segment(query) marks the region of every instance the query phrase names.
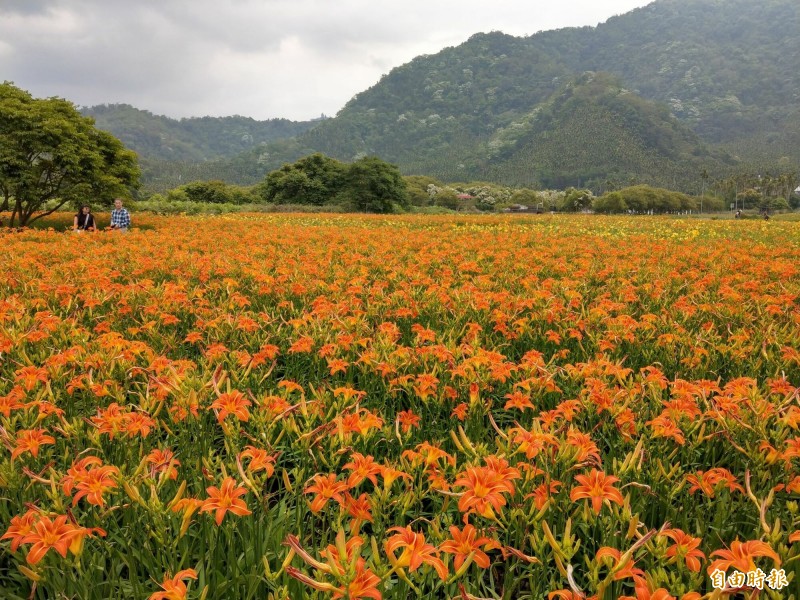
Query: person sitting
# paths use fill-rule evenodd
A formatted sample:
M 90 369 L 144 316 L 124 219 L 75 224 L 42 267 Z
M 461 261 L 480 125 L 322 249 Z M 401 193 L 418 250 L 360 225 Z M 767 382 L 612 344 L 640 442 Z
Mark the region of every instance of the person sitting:
M 95 231 L 97 228 L 95 219 L 88 205 L 83 205 L 80 210 L 75 216 L 73 220 L 73 231 L 83 232 L 84 231 Z
M 111 218 L 110 229 L 117 231 L 127 232 L 131 225 L 130 215 L 127 209 L 123 208 L 123 203 L 121 198 L 116 198 L 114 204 L 115 207 L 111 214 Z

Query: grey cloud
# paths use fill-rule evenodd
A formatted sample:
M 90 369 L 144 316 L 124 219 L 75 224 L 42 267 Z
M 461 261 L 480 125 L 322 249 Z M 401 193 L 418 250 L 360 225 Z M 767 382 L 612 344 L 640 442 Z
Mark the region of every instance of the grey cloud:
M 474 0 L 408 0 L 402 4 L 357 0 L 150 0 L 0 0 L 0 75 L 41 96 L 60 95 L 82 104 L 127 102 L 152 111 L 177 116 L 238 113 L 261 118 L 285 116 L 298 119 L 335 113 L 350 97 L 374 84 L 382 74 L 422 53 L 434 53 L 445 46 L 458 44 L 476 32 L 498 29 L 519 35 L 557 26 L 599 20 L 591 15 L 607 16 L 644 4 L 647 0 L 614 0 L 615 8 L 599 8 L 594 0 L 564 0 L 557 5 L 500 0 L 491 3 Z
M 57 0 L 3 0 L 2 4 L 0 7 L 0 13 L 4 12 L 22 14 L 36 14 L 44 12 L 47 8 L 56 4 Z

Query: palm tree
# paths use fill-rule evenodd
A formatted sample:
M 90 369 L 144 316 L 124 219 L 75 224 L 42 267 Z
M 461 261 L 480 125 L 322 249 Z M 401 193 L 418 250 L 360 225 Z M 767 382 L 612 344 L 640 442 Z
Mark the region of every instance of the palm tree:
M 700 212 L 702 215 L 703 209 L 703 196 L 705 195 L 705 191 L 706 183 L 709 178 L 708 171 L 704 168 L 700 175 L 702 182 L 702 190 L 700 200 Z

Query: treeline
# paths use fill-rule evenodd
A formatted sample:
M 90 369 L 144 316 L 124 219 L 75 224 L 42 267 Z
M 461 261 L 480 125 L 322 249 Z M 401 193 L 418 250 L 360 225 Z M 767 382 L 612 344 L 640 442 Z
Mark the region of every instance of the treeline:
M 156 210 L 172 205 L 185 209 L 195 205 L 210 206 L 212 211 L 247 209 L 251 205 L 295 208 L 301 210 L 327 210 L 382 213 L 411 211 L 420 212 L 490 212 L 539 211 L 656 214 L 687 212 L 717 212 L 737 208 L 773 211 L 799 207 L 800 198 L 791 193 L 794 180 L 791 174 L 783 176 L 739 177 L 735 180 L 742 189 L 714 181 L 707 186 L 710 193 L 695 196 L 648 185 L 635 185 L 608 190 L 596 197 L 590 189 L 569 187 L 564 190 L 537 190 L 488 182 L 444 183 L 433 177 L 416 175 L 402 176 L 397 167 L 376 157 L 363 157 L 351 163 L 345 163 L 316 152 L 271 172 L 256 185 L 246 186 L 228 184 L 220 180 L 191 182 L 177 187 L 164 194 L 155 194 L 148 199 L 148 206 Z
M 239 205 L 256 204 L 291 205 L 321 207 L 333 207 L 345 211 L 384 213 L 397 212 L 408 208 L 409 200 L 407 184 L 397 167 L 376 157 L 363 157 L 349 164 L 315 153 L 271 172 L 257 185 L 247 187 L 228 184 L 220 180 L 193 182 L 178 187 L 163 194 L 155 194 L 147 199 L 151 203 L 179 203 L 192 202 L 218 205 L 227 204 Z
M 126 104 L 112 104 L 82 108 L 82 113 L 93 118 L 98 128 L 111 132 L 127 146 L 137 152 L 142 158 L 169 161 L 205 161 L 233 157 L 249 149 L 271 142 L 296 136 L 315 126 L 319 121 L 296 122 L 285 119 L 273 119 L 262 121 L 240 116 L 218 117 L 199 117 L 176 119 L 153 114 Z

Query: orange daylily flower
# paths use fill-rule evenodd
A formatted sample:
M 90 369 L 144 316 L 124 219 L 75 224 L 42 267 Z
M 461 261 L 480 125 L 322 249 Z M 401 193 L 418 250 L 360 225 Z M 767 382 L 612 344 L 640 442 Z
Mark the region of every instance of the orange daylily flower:
M 11 459 L 13 460 L 25 452 L 29 452 L 33 457 L 37 457 L 41 446 L 47 444 L 55 444 L 55 438 L 47 434 L 47 430 L 42 428 L 35 429 L 26 429 L 18 431 L 15 447 L 11 455 Z
M 670 416 L 663 414 L 645 423 L 652 428 L 654 438 L 662 437 L 671 438 L 678 444 L 682 446 L 685 442 L 685 436 L 682 430 L 673 420 Z
M 166 477 L 172 480 L 177 479 L 178 472 L 177 467 L 181 464 L 179 460 L 174 457 L 174 453 L 168 449 L 154 449 L 147 456 L 147 462 L 152 465 L 151 470 L 154 475 L 162 472 L 166 472 Z
M 518 445 L 517 450 L 525 455 L 528 460 L 535 458 L 541 453 L 549 449 L 552 452 L 558 448 L 559 443 L 555 436 L 551 434 L 538 431 L 529 431 L 520 427 L 516 427 L 509 430 L 509 435 L 513 442 Z
M 413 426 L 418 428 L 421 420 L 421 417 L 410 410 L 406 410 L 398 413 L 397 418 L 400 424 L 400 428 L 403 433 L 408 433 Z
M 550 482 L 541 484 L 535 489 L 533 493 L 527 495 L 526 498 L 530 497 L 534 498 L 534 504 L 537 510 L 541 510 L 553 494 L 557 494 L 559 487 L 563 484 L 559 481 L 553 480 Z
M 163 591 L 155 592 L 149 596 L 149 600 L 185 600 L 188 592 L 187 586 L 184 582 L 185 579 L 197 579 L 198 576 L 196 571 L 192 568 L 181 570 L 172 577 L 166 574 L 163 581 L 160 585 Z
M 776 566 L 781 565 L 781 559 L 772 549 L 767 543 L 758 540 L 742 542 L 737 540 L 732 542 L 729 549 L 723 549 L 717 550 L 711 553 L 712 557 L 717 556 L 721 558 L 713 561 L 706 571 L 710 574 L 717 570 L 727 571 L 731 566 L 744 573 L 751 571 L 755 571 L 757 567 L 754 562 L 754 557 L 767 557 L 773 560 Z
M 121 432 L 124 428 L 128 413 L 118 403 L 114 402 L 104 409 L 98 409 L 98 415 L 89 419 L 98 429 L 99 433 L 107 433 L 112 440 L 116 434 Z
M 346 597 L 350 600 L 359 600 L 369 598 L 375 600 L 381 600 L 382 596 L 377 587 L 381 582 L 380 578 L 367 568 L 364 559 L 359 558 L 356 564 L 355 576 L 351 582 L 347 584 L 346 588 L 343 586 L 334 591 L 332 596 L 333 600 Z
M 377 479 L 376 475 L 380 474 L 382 469 L 380 465 L 376 463 L 371 455 L 366 457 L 357 452 L 353 452 L 351 461 L 341 467 L 352 471 L 347 480 L 347 484 L 349 488 L 353 488 L 357 486 L 366 479 L 369 479 L 373 485 L 377 486 Z
M 619 600 L 676 600 L 676 597 L 672 595 L 665 588 L 659 588 L 656 590 L 651 592 L 646 584 L 636 588 L 636 597 L 624 596 L 620 596 Z M 687 599 L 685 595 L 683 599 Z
M 313 479 L 313 483 L 305 488 L 304 493 L 309 494 L 313 493 L 317 494 L 310 504 L 311 511 L 318 514 L 329 500 L 333 499 L 341 505 L 344 501 L 343 493 L 349 489 L 348 483 L 337 481 L 337 476 L 334 474 L 323 475 L 318 473 Z
M 332 593 L 334 599 L 346 597 L 355 600 L 365 598 L 380 600 L 382 596 L 377 588 L 381 580 L 370 569 L 366 568 L 366 562 L 360 555 L 360 549 L 363 544 L 363 539 L 359 536 L 354 536 L 345 542 L 344 533 L 341 529 L 337 535 L 336 544 L 329 544 L 322 554 L 324 562 L 314 558 L 302 547 L 298 538 L 290 534 L 286 539 L 283 544 L 290 547 L 294 552 L 309 565 L 324 573 L 342 578 L 355 561 L 355 575 L 346 586 L 336 587 L 330 583 L 317 581 L 292 567 L 287 567 L 286 572 L 291 576 L 315 589 Z
M 37 564 L 47 553 L 52 548 L 65 558 L 69 548 L 76 536 L 80 534 L 80 529 L 69 523 L 67 515 L 61 515 L 52 520 L 46 516 L 41 516 L 34 526 L 33 530 L 20 541 L 25 544 L 29 543 L 33 544 L 26 557 L 26 562 L 31 565 Z
M 590 436 L 575 428 L 571 427 L 567 435 L 566 444 L 575 448 L 575 461 L 580 464 L 589 463 L 600 465 L 602 461 L 599 453 L 599 449 Z
M 614 561 L 611 569 L 615 571 L 613 578 L 616 581 L 628 578 L 640 578 L 644 576 L 644 572 L 641 569 L 635 568 L 635 564 L 632 558 L 628 558 L 624 564 L 619 563 L 622 557 L 622 553 L 617 549 L 610 547 L 601 547 L 596 554 L 595 558 L 599 561 L 606 557 L 611 557 Z
M 352 519 L 351 526 L 351 533 L 356 534 L 363 522 L 373 522 L 373 517 L 371 512 L 372 508 L 369 500 L 369 496 L 363 492 L 357 499 L 352 497 L 349 493 L 345 493 L 345 500 L 343 506 L 345 510 Z
M 221 394 L 209 407 L 218 411 L 217 418 L 219 423 L 223 423 L 225 419 L 228 415 L 232 415 L 241 421 L 249 421 L 250 414 L 247 407 L 251 406 L 252 402 L 244 396 L 241 392 L 236 390 Z
M 342 359 L 336 358 L 328 359 L 327 362 L 330 374 L 334 375 L 337 373 L 346 373 L 347 369 L 350 364 L 346 361 Z
M 385 541 L 384 548 L 390 562 L 396 567 L 407 568 L 412 572 L 416 570 L 423 564 L 428 564 L 434 567 L 441 579 L 446 580 L 448 573 L 448 569 L 436 555 L 437 551 L 435 547 L 425 543 L 425 538 L 423 534 L 414 532 L 408 527 L 396 527 L 389 528 L 389 532 L 398 532 Z M 394 554 L 397 549 L 403 549 L 399 558 Z
M 313 339 L 307 336 L 303 336 L 297 340 L 289 347 L 288 351 L 290 354 L 299 353 L 309 353 L 312 351 L 314 343 Z
M 224 518 L 226 513 L 229 512 L 239 516 L 245 516 L 251 514 L 251 511 L 247 509 L 247 504 L 239 497 L 248 493 L 245 487 L 237 487 L 234 479 L 226 476 L 220 488 L 213 486 L 206 488 L 210 498 L 206 499 L 200 508 L 201 512 L 206 512 L 215 511 L 215 522 L 219 526 Z
M 528 396 L 519 391 L 514 391 L 513 393 L 507 394 L 504 397 L 508 399 L 504 406 L 505 411 L 513 408 L 522 411 L 526 409 L 534 409 L 535 407 Z
M 455 407 L 452 412 L 451 415 L 456 417 L 459 421 L 465 421 L 469 407 L 468 403 L 461 403 Z
M 18 382 L 28 391 L 32 390 L 38 383 L 47 383 L 48 379 L 48 374 L 45 368 L 33 366 L 27 366 L 15 371 L 15 381 Z
M 513 481 L 521 476 L 517 469 L 507 469 L 507 463 L 501 461 L 506 464 L 499 470 L 488 465 L 484 467 L 468 467 L 465 472 L 461 473 L 454 483 L 454 487 L 462 487 L 466 488 L 459 500 L 458 507 L 461 512 L 465 513 L 464 517 L 473 512 L 490 519 L 495 518 L 495 511 L 501 511 L 507 502 L 503 494 L 513 494 L 515 489 Z
M 12 517 L 9 528 L 0 539 L 11 539 L 11 551 L 15 552 L 21 544 L 26 536 L 33 532 L 35 524 L 39 521 L 41 515 L 37 510 L 29 509 L 25 514 Z
M 128 437 L 132 437 L 136 435 L 140 435 L 146 438 L 150 431 L 156 424 L 154 420 L 150 416 L 143 412 L 129 412 L 126 416 L 122 430 L 125 432 Z
M 616 477 L 607 475 L 597 469 L 593 469 L 588 475 L 576 475 L 575 479 L 580 485 L 574 487 L 570 493 L 570 500 L 575 501 L 581 499 L 587 499 L 591 500 L 593 512 L 598 515 L 604 502 L 615 502 L 620 505 L 624 504 L 624 500 L 621 493 L 612 485 L 620 480 Z
M 262 470 L 266 471 L 267 477 L 271 477 L 274 473 L 275 456 L 268 454 L 266 450 L 257 448 L 249 444 L 238 456 L 240 460 L 245 458 L 249 458 L 248 470 L 252 472 L 257 472 Z
M 4 396 L 0 396 L 0 414 L 3 414 L 7 418 L 11 417 L 11 411 L 21 409 L 24 405 L 22 401 L 26 396 L 25 391 L 19 386 L 14 386 L 8 394 Z
M 688 474 L 685 479 L 692 484 L 688 492 L 692 495 L 695 491 L 702 490 L 708 497 L 713 498 L 718 484 L 723 483 L 725 487 L 731 491 L 738 491 L 744 494 L 744 489 L 737 481 L 735 477 L 727 469 L 721 468 L 713 468 L 706 472 L 698 470 L 696 474 Z
M 690 536 L 679 529 L 668 529 L 661 533 L 676 543 L 667 549 L 666 556 L 675 561 L 684 560 L 686 565 L 689 570 L 698 573 L 701 567 L 700 560 L 705 560 L 705 554 L 701 551 L 697 549 L 703 539 Z
M 380 465 L 380 473 L 383 480 L 383 486 L 385 490 L 388 490 L 396 480 L 401 479 L 411 480 L 412 478 L 409 474 L 401 470 L 395 468 L 389 465 Z
M 460 569 L 469 555 L 473 553 L 473 560 L 480 568 L 487 569 L 490 565 L 490 560 L 487 554 L 480 549 L 482 547 L 487 550 L 500 548 L 500 544 L 496 541 L 486 537 L 478 537 L 478 533 L 474 526 L 467 523 L 461 531 L 455 526 L 451 526 L 449 529 L 452 539 L 444 542 L 438 548 L 444 552 L 455 555 L 454 562 L 454 567 L 457 572 Z
M 111 475 L 119 476 L 119 470 L 114 466 L 109 465 L 105 466 L 99 466 L 85 472 L 85 473 L 75 485 L 77 492 L 74 496 L 72 506 L 76 506 L 78 501 L 85 496 L 88 503 L 97 506 L 105 506 L 103 494 L 118 487 L 116 482 Z
M 430 397 L 436 395 L 439 383 L 439 379 L 431 374 L 423 373 L 424 374 L 417 375 L 415 384 L 413 387 L 415 394 L 424 401 Z

